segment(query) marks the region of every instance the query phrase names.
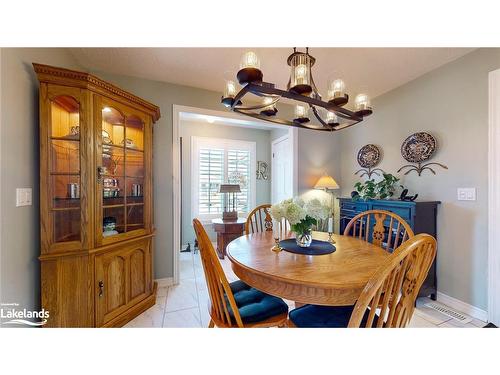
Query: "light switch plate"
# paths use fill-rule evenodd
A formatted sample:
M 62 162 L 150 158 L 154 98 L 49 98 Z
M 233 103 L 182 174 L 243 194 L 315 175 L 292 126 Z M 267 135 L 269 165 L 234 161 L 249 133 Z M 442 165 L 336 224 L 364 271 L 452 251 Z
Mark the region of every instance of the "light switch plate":
M 476 201 L 476 188 L 457 188 L 457 200 L 462 201 Z
M 32 205 L 32 189 L 30 188 L 17 188 L 16 191 L 16 207 L 27 206 Z

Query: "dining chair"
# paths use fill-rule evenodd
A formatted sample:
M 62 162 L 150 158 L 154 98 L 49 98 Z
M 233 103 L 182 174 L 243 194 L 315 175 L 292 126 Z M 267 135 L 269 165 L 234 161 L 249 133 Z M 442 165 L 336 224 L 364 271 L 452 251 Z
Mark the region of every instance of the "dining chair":
M 208 307 L 211 319 L 208 328 L 219 327 L 251 328 L 258 327 L 271 327 L 275 326 L 282 327 L 286 326 L 288 311 L 288 306 L 282 299 L 270 295 L 251 287 L 240 280 L 229 283 L 225 275 L 215 250 L 202 224 L 198 219 L 194 219 L 193 224 L 198 242 L 204 272 L 209 294 L 210 303 Z
M 345 228 L 344 235 L 355 237 L 359 238 L 376 245 L 390 252 L 398 247 L 408 239 L 414 237 L 413 231 L 406 221 L 398 215 L 390 211 L 378 210 L 368 210 L 357 215 L 351 219 Z
M 272 231 L 272 227 L 273 225 L 271 216 L 269 210 L 272 204 L 263 204 L 254 208 L 249 214 L 246 221 L 245 226 L 245 233 L 248 234 L 267 231 Z
M 373 275 L 367 283 L 354 306 L 328 306 L 308 305 L 292 310 L 289 315 L 288 327 L 327 328 L 357 327 L 376 328 L 402 328 L 407 326 L 414 312 L 416 298 L 436 255 L 436 239 L 428 234 L 419 234 L 408 240 L 395 250 Z
M 248 234 L 263 232 L 273 230 L 273 223 L 272 218 L 270 214 L 270 210 L 271 204 L 262 204 L 253 209 L 248 215 L 247 220 L 245 224 L 245 233 Z M 285 234 L 289 229 L 289 224 L 287 220 L 283 219 L 281 223 L 281 229 Z

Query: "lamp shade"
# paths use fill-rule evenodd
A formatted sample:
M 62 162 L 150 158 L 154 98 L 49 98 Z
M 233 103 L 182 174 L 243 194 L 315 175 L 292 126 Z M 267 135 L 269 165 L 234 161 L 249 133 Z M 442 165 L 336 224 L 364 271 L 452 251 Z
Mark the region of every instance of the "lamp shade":
M 220 187 L 219 193 L 237 193 L 241 192 L 239 184 L 221 184 Z
M 328 175 L 323 175 L 317 182 L 314 187 L 315 189 L 319 189 L 330 190 L 339 189 L 339 185 L 337 183 L 332 177 Z

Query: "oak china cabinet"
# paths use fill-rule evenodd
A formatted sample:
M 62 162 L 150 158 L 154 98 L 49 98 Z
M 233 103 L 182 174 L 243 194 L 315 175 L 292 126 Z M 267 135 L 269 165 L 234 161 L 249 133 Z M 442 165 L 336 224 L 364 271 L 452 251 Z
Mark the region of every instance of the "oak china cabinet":
M 152 182 L 152 125 L 161 115 L 158 107 L 90 74 L 33 63 L 40 83 L 40 208 L 41 230 L 41 294 L 42 306 L 50 315 L 46 327 L 94 327 L 121 326 L 155 303 L 156 285 L 153 281 L 152 269 L 153 205 Z

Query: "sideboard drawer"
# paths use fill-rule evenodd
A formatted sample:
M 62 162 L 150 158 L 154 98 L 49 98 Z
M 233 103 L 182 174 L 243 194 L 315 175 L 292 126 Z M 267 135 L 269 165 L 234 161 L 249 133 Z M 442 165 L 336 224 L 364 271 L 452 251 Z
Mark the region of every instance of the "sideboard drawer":
M 393 205 L 394 206 L 380 205 L 379 205 L 375 203 L 371 206 L 373 210 L 383 210 L 392 212 L 398 215 L 406 221 L 409 222 L 412 220 L 412 208 L 410 207 L 400 207 Z
M 342 210 L 351 211 L 357 213 L 359 213 L 368 210 L 368 204 L 364 202 L 360 201 L 341 201 L 341 203 L 340 207 Z

